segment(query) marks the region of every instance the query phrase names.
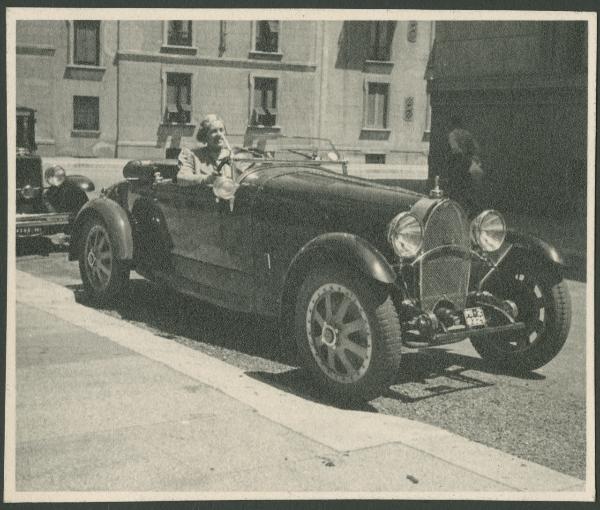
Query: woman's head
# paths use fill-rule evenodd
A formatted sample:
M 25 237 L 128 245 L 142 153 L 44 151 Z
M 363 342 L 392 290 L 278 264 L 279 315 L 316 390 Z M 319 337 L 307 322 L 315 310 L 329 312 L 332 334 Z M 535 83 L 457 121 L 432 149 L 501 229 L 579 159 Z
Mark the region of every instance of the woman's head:
M 223 120 L 215 114 L 208 114 L 204 118 L 200 123 L 197 135 L 197 140 L 212 148 L 223 148 L 225 144 L 224 140 L 225 132 L 225 126 Z
M 66 178 L 66 171 L 60 165 L 56 165 L 50 167 L 45 170 L 45 178 L 48 183 L 52 186 L 57 186 L 55 187 L 61 186 L 64 182 Z

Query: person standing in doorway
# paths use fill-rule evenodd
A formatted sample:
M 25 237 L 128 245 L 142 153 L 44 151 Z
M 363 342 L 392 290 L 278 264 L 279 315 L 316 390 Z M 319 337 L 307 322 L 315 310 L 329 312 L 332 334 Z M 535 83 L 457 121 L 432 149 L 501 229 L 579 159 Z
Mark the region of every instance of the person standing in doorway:
M 475 194 L 483 178 L 483 173 L 479 156 L 479 145 L 471 133 L 465 128 L 461 117 L 453 116 L 451 120 L 451 130 L 448 136 L 448 175 L 447 192 L 450 197 L 458 202 L 466 209 L 467 213 L 471 215 L 477 212 L 478 206 Z

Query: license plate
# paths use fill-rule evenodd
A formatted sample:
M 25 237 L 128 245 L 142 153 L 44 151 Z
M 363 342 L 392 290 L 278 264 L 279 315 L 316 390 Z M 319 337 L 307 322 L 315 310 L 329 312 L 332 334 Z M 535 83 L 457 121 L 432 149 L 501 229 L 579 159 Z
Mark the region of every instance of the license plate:
M 23 235 L 28 236 L 41 234 L 42 232 L 42 227 L 18 227 L 17 230 L 17 234 L 19 235 Z
M 482 307 L 474 307 L 472 308 L 468 308 L 463 311 L 464 316 L 465 320 L 466 326 L 470 328 L 481 327 L 486 327 L 486 319 Z

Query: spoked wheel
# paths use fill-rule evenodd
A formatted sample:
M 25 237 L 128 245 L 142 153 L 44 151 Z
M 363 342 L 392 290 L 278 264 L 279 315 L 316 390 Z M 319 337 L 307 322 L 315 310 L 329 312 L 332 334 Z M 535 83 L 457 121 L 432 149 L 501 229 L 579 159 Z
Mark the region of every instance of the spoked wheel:
M 401 350 L 399 321 L 390 296 L 383 290 L 372 287 L 371 283 L 331 268 L 324 268 L 310 274 L 301 287 L 296 306 L 296 339 L 302 360 L 324 387 L 333 394 L 351 399 L 357 398 L 361 399 L 374 397 L 391 381 L 399 365 Z
M 94 301 L 106 302 L 115 298 L 122 290 L 129 276 L 129 270 L 125 263 L 117 258 L 113 244 L 108 229 L 100 219 L 92 218 L 85 223 L 82 239 L 82 247 L 79 259 L 79 266 L 83 284 L 86 291 Z
M 514 259 L 507 262 L 485 288 L 499 298 L 512 300 L 516 304 L 518 311 L 516 320 L 525 324 L 525 330 L 507 334 L 494 335 L 489 338 L 473 339 L 472 344 L 482 357 L 504 368 L 521 371 L 528 371 L 540 368 L 556 356 L 566 341 L 570 326 L 571 310 L 570 295 L 565 282 L 561 279 L 546 265 L 534 259 L 519 261 Z

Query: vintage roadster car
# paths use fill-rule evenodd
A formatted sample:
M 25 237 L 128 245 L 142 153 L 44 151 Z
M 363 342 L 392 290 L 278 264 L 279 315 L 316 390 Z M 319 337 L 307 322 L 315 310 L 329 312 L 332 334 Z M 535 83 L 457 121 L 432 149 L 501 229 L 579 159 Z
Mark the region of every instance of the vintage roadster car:
M 176 161 L 130 161 L 123 169 L 125 180 L 108 188 L 100 198 L 91 201 L 77 214 L 69 259 L 78 261 L 85 291 L 95 300 L 108 301 L 121 295 L 133 268 L 148 279 L 229 309 L 278 317 L 283 340 L 295 339 L 301 361 L 327 391 L 345 398 L 370 398 L 378 394 L 400 373 L 403 348 L 425 348 L 469 339 L 481 356 L 500 370 L 531 371 L 551 361 L 564 345 L 570 326 L 570 297 L 562 277 L 563 259 L 553 247 L 538 239 L 507 230 L 501 213 L 488 209 L 472 219 L 436 186 L 428 196 L 346 175 L 346 166 L 333 148 L 299 148 L 297 139 L 269 138 L 236 154 L 231 162 L 244 170 L 236 183 L 218 178 L 213 185 L 178 186 Z
M 36 152 L 37 147 L 35 141 L 35 110 L 24 107 L 17 107 L 16 142 L 16 230 L 17 238 L 34 237 L 62 233 L 68 230 L 70 223 L 77 211 L 49 211 L 44 199 L 44 182 L 41 157 Z M 94 185 L 91 180 L 84 176 L 78 175 L 68 175 L 67 179 L 87 193 L 94 190 Z

